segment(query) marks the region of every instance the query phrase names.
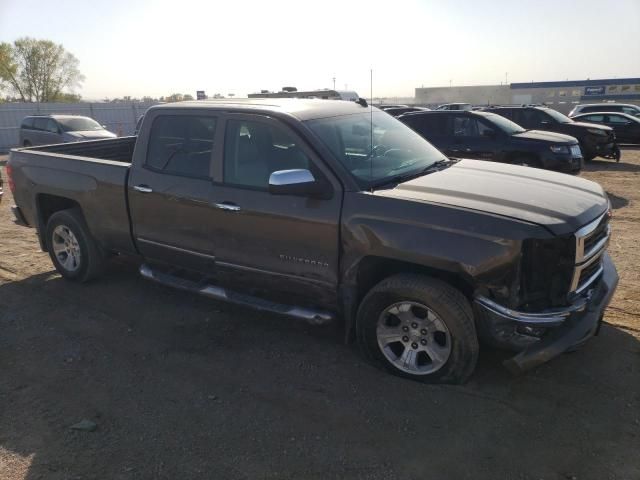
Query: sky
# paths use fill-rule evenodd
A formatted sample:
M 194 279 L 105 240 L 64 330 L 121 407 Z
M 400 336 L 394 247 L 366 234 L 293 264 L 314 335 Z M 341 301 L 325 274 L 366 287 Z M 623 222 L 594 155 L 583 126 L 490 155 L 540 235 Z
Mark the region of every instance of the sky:
M 0 42 L 11 42 L 24 35 L 59 42 L 79 59 L 81 72 L 87 77 L 78 93 L 87 99 L 150 95 L 154 97 L 205 90 L 207 95 L 232 93 L 239 97 L 264 89 L 275 91 L 286 85 L 303 90 L 333 87 L 333 77 L 337 89 L 356 90 L 362 97 L 369 97 L 371 69 L 374 97 L 411 97 L 419 86 L 470 85 L 536 81 L 640 76 L 640 0 L 443 0 L 347 1 L 325 0 L 318 2 L 279 0 L 152 0 L 66 1 L 0 0 Z

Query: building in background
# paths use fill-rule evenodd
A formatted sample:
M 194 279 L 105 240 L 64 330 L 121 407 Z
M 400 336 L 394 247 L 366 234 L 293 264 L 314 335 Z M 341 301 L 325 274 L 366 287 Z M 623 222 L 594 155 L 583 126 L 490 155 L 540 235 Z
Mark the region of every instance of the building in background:
M 415 103 L 429 106 L 433 106 L 445 103 L 464 102 L 476 105 L 505 104 L 544 104 L 567 114 L 576 104 L 609 102 L 630 103 L 640 105 L 640 78 L 618 78 L 610 79 L 518 83 L 506 85 L 418 88 L 415 89 Z

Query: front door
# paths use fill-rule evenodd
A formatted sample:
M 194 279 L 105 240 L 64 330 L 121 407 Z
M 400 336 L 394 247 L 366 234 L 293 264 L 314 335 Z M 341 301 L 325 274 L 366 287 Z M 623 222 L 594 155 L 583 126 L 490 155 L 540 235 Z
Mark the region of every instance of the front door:
M 496 135 L 499 133 L 495 131 L 493 136 L 488 135 L 492 129 L 476 118 L 470 115 L 462 114 L 455 114 L 452 119 L 453 137 L 453 142 L 450 148 L 451 155 L 456 157 L 493 161 L 497 160 L 496 155 Z
M 216 154 L 218 123 L 218 119 L 215 114 L 184 110 L 173 114 L 151 112 L 143 127 L 148 130 L 138 137 L 142 142 L 136 146 L 134 165 L 130 174 L 128 191 L 133 233 L 139 252 L 147 259 L 206 273 L 214 273 L 216 239 L 212 235 L 212 216 L 214 208 L 211 203 L 212 196 L 212 159 Z
M 299 301 L 309 304 L 336 301 L 339 260 L 339 223 L 342 195 L 340 184 L 297 134 L 280 121 L 261 115 L 228 114 L 225 123 L 223 161 L 219 166 L 213 191 L 213 203 L 216 207 L 212 237 L 216 240 L 217 268 L 226 281 L 243 289 L 249 288 L 288 303 Z M 290 169 L 309 169 L 316 179 L 326 182 L 327 198 L 313 198 L 301 196 L 270 194 L 267 188 L 271 172 Z

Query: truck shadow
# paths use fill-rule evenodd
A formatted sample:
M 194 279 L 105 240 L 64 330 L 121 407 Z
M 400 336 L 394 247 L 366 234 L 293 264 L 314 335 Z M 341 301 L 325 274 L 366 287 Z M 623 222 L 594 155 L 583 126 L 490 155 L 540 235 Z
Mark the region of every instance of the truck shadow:
M 51 272 L 0 285 L 0 363 L 3 369 L 0 398 L 0 447 L 22 461 L 28 479 L 97 478 L 324 478 L 423 478 L 435 469 L 447 473 L 442 478 L 462 478 L 474 466 L 474 478 L 513 478 L 524 472 L 533 478 L 569 475 L 605 478 L 611 464 L 636 458 L 638 428 L 629 406 L 638 399 L 637 373 L 640 356 L 640 342 L 624 330 L 606 324 L 600 335 L 575 354 L 565 355 L 521 377 L 513 377 L 500 366 L 508 354 L 483 348 L 476 374 L 466 386 L 430 386 L 393 377 L 363 362 L 354 346 L 341 344 L 339 327 L 314 328 L 283 318 L 215 302 L 145 282 L 135 274 L 135 264 L 117 261 L 102 280 L 86 285 L 72 284 Z M 68 427 L 85 418 L 98 424 L 95 432 L 72 431 Z

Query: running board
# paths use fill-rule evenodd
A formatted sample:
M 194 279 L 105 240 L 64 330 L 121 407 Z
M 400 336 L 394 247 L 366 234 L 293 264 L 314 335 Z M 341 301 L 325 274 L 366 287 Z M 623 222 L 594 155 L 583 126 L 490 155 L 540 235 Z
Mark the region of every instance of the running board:
M 259 310 L 283 315 L 306 321 L 313 325 L 321 325 L 329 323 L 335 319 L 334 314 L 325 311 L 315 310 L 303 307 L 282 304 L 273 302 L 256 297 L 232 291 L 207 283 L 199 283 L 162 272 L 154 271 L 148 264 L 142 264 L 139 269 L 139 273 L 146 279 L 168 286 L 202 295 L 213 299 L 250 307 Z

